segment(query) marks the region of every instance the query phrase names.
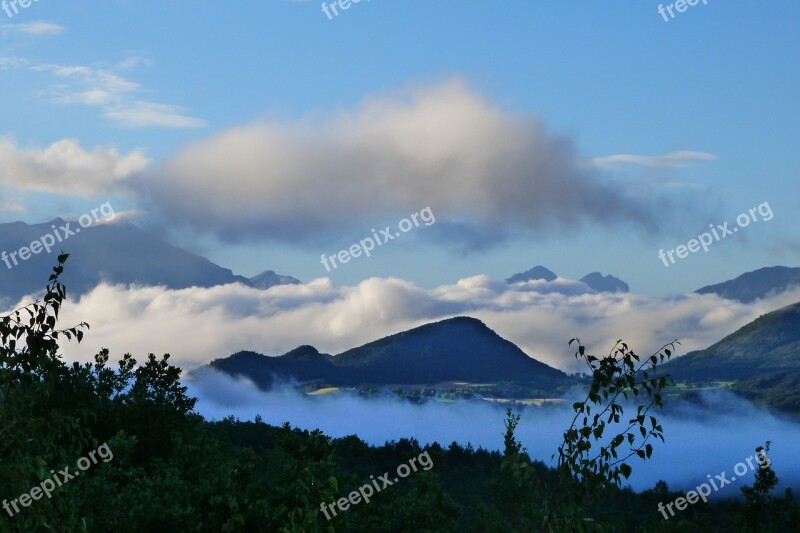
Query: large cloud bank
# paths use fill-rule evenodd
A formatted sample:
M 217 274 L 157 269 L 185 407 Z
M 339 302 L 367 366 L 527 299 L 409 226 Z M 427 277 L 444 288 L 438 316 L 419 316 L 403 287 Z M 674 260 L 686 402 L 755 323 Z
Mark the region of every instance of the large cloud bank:
M 393 213 L 408 214 L 427 206 L 448 223 L 437 225 L 437 231 L 448 229 L 449 242 L 475 244 L 493 236 L 536 230 L 539 234 L 572 229 L 588 223 L 609 226 L 630 223 L 637 228 L 656 229 L 651 201 L 636 197 L 601 179 L 595 169 L 577 156 L 571 139 L 549 133 L 538 117 L 506 113 L 467 86 L 460 78 L 435 85 L 411 88 L 391 94 L 367 98 L 358 106 L 321 119 L 317 117 L 288 121 L 262 120 L 222 132 L 184 148 L 159 166 L 132 180 L 131 186 L 169 221 L 234 239 L 265 237 L 296 242 L 354 226 L 361 229 Z
M 97 146 L 90 150 L 82 147 L 75 139 L 63 139 L 43 148 L 35 147 L 20 147 L 11 137 L 0 137 L 0 192 L 5 187 L 25 191 L 48 192 L 67 195 L 92 196 L 117 193 L 124 191 L 121 181 L 145 168 L 150 162 L 142 151 L 136 150 L 124 155 L 113 148 Z
M 337 286 L 324 277 L 303 285 L 280 286 L 263 291 L 236 284 L 215 287 L 172 290 L 155 287 L 128 288 L 102 284 L 76 302 L 67 303 L 62 312 L 62 324 L 85 321 L 92 326 L 81 346 L 65 344 L 65 352 L 70 358 L 85 359 L 104 346 L 118 355 L 128 351 L 142 357 L 149 352 L 172 354 L 179 365 L 189 369 L 241 350 L 253 350 L 274 356 L 303 344 L 312 344 L 321 351 L 334 354 L 393 333 L 436 320 L 462 315 L 477 317 L 502 336 L 519 345 L 528 355 L 569 372 L 579 370 L 566 341 L 577 335 L 595 353 L 606 352 L 617 339 L 624 338 L 640 353 L 645 354 L 676 338 L 682 342 L 684 351 L 704 348 L 765 313 L 800 300 L 800 289 L 747 305 L 709 295 L 689 295 L 659 298 L 635 294 L 597 294 L 579 283 L 559 278 L 551 283 L 539 282 L 511 285 L 483 276 L 462 279 L 455 284 L 424 290 L 407 281 L 393 278 L 372 278 L 353 286 Z

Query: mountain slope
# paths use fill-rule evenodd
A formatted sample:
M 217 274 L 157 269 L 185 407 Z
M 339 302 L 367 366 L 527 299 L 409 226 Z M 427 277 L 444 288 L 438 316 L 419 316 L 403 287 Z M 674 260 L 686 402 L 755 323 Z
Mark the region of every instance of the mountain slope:
M 264 388 L 269 388 L 278 380 L 315 381 L 339 386 L 411 384 L 425 384 L 452 381 L 465 381 L 475 383 L 491 383 L 506 381 L 534 384 L 548 388 L 563 384 L 568 378 L 564 373 L 529 357 L 515 345 L 499 336 L 479 320 L 466 317 L 458 317 L 422 326 L 375 341 L 334 356 L 319 354 L 313 347 L 302 347 L 279 357 L 269 357 L 248 352 L 213 361 L 209 366 L 233 375 L 245 375 Z
M 222 371 L 233 376 L 245 376 L 264 389 L 271 389 L 276 383 L 307 382 L 314 382 L 324 380 L 331 383 L 339 383 L 344 374 L 331 363 L 331 355 L 321 354 L 314 348 L 310 346 L 302 346 L 281 356 L 271 357 L 249 351 L 239 352 L 226 358 L 213 361 L 206 367 L 202 367 L 196 371 L 201 373 L 209 367 Z
M 532 381 L 562 378 L 563 373 L 529 357 L 514 344 L 501 337 L 479 320 L 467 317 L 458 317 L 399 333 L 345 352 L 334 358 L 334 365 L 354 368 L 360 379 L 371 381 L 381 378 L 389 383 L 432 383 L 444 381 Z
M 704 287 L 694 292 L 701 294 L 717 294 L 721 297 L 746 303 L 772 295 L 780 293 L 795 286 L 800 286 L 800 268 L 777 266 L 775 267 L 768 267 L 745 273 L 734 279 L 721 283 Z
M 235 282 L 247 283 L 247 279 L 233 274 L 231 270 L 223 268 L 202 257 L 173 246 L 129 223 L 102 224 L 81 228 L 73 222 L 69 228 L 77 233 L 57 245 L 51 254 L 43 252 L 15 266 L 0 276 L 0 296 L 15 300 L 25 295 L 41 290 L 55 262 L 57 253 L 63 250 L 71 255 L 62 278 L 72 295 L 84 294 L 102 281 L 114 283 L 153 285 L 164 285 L 170 288 L 206 287 Z M 48 223 L 30 225 L 22 223 L 0 224 L 0 251 L 13 252 L 53 232 L 52 226 L 59 228 L 67 223 L 61 219 L 56 219 Z M 0 263 L 0 268 L 7 271 L 7 265 Z
M 695 381 L 702 380 L 743 381 L 777 372 L 784 372 L 800 370 L 800 302 L 764 315 L 708 348 L 690 353 L 666 364 L 662 368 L 663 372 L 669 373 L 678 380 Z
M 162 285 L 172 289 L 181 289 L 195 286 L 208 287 L 238 282 L 251 286 L 251 281 L 202 257 L 172 245 L 132 224 L 122 222 L 94 225 L 82 228 L 73 221 L 69 229 L 76 233 L 52 248 L 52 253 L 41 252 L 22 262 L 16 255 L 17 265 L 9 255 L 23 247 L 30 247 L 31 243 L 57 231 L 59 236 L 63 235 L 61 227 L 68 223 L 59 218 L 46 223 L 29 225 L 21 222 L 0 224 L 0 252 L 5 252 L 8 264 L 0 260 L 0 303 L 12 304 L 25 295 L 41 291 L 60 251 L 65 251 L 71 254 L 62 278 L 71 296 L 78 296 L 89 291 L 102 281 L 121 284 Z M 261 289 L 270 283 L 298 281 L 284 276 L 269 277 L 267 272 L 254 278 L 254 286 Z
M 766 374 L 735 384 L 732 389 L 750 401 L 762 401 L 771 407 L 786 412 L 800 414 L 800 370 L 784 371 Z

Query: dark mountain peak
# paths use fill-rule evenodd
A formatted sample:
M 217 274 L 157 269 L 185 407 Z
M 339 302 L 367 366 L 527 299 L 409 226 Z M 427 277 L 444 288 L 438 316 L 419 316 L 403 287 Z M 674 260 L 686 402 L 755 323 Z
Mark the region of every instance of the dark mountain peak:
M 619 292 L 624 293 L 628 293 L 630 289 L 627 283 L 611 275 L 603 276 L 603 274 L 599 272 L 593 272 L 581 278 L 580 281 L 587 285 L 592 289 L 599 292 L 609 292 L 614 293 Z
M 284 357 L 289 357 L 303 355 L 318 355 L 320 352 L 314 347 L 310 345 L 302 345 L 284 354 Z
M 283 276 L 278 274 L 272 270 L 266 270 L 260 274 L 249 279 L 248 284 L 252 287 L 260 289 L 268 289 L 274 286 L 292 284 L 302 284 L 299 280 L 290 276 Z
M 382 343 L 392 342 L 403 339 L 407 337 L 424 335 L 429 336 L 438 336 L 445 339 L 455 335 L 462 335 L 466 334 L 473 335 L 490 335 L 502 339 L 481 320 L 472 317 L 464 316 L 458 316 L 426 324 L 404 331 L 393 334 L 369 343 L 361 347 L 349 350 L 342 353 L 339 357 L 349 353 L 371 345 L 378 345 Z
M 315 347 L 308 345 L 302 345 L 292 350 L 281 356 L 282 359 L 297 360 L 303 360 L 324 359 L 331 356 L 320 353 Z
M 506 279 L 506 283 L 515 283 L 542 279 L 549 282 L 556 279 L 557 275 L 545 267 L 540 265 L 538 265 L 527 271 L 522 273 L 518 273 Z
M 228 361 L 240 363 L 245 362 L 258 361 L 269 356 L 250 351 L 243 350 L 235 353 L 228 357 L 214 360 L 211 364 L 212 366 L 219 361 Z
M 800 268 L 780 266 L 768 267 L 745 273 L 732 280 L 713 285 L 706 286 L 694 292 L 701 294 L 715 294 L 721 297 L 746 303 L 750 303 L 756 300 L 780 293 L 800 284 Z
M 563 384 L 567 378 L 564 373 L 532 358 L 511 342 L 501 337 L 480 320 L 465 316 L 460 316 L 424 325 L 377 340 L 334 356 L 322 355 L 312 346 L 301 346 L 280 357 L 257 357 L 239 355 L 216 361 L 211 365 L 225 372 L 247 376 L 264 388 L 270 388 L 276 381 L 319 382 L 342 386 L 370 385 L 413 385 L 460 381 L 480 383 L 513 382 L 535 384 L 547 389 Z
M 466 316 L 457 316 L 451 318 L 423 325 L 415 329 L 432 328 L 454 326 L 470 326 L 491 331 L 491 329 L 483 322 L 477 318 Z M 407 332 L 414 331 L 413 329 Z
M 352 367 L 368 382 L 415 384 L 454 381 L 478 382 L 559 380 L 565 374 L 530 357 L 514 344 L 503 338 L 478 319 L 460 316 L 421 326 L 386 337 L 347 351 L 333 358 L 333 365 Z

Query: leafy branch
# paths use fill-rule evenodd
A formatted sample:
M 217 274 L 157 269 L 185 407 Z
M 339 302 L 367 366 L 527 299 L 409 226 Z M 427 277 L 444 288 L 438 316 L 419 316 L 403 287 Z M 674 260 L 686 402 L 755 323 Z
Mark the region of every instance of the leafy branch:
M 583 359 L 591 371 L 593 380 L 585 399 L 572 405 L 575 415 L 558 450 L 558 471 L 585 485 L 588 492 L 600 486 L 610 484 L 618 485 L 630 476 L 632 469 L 626 460 L 635 455 L 642 459 L 649 459 L 652 453 L 652 445 L 647 442 L 651 437 L 663 440 L 663 429 L 656 417 L 647 415 L 654 406 L 663 407 L 663 390 L 672 383 L 667 377 L 656 375 L 658 365 L 669 359 L 678 344 L 677 340 L 664 345 L 656 352 L 643 360 L 620 339 L 606 357 L 601 358 L 588 354 L 578 338 L 570 339 L 569 345 L 577 343 L 576 359 Z M 631 395 L 638 397 L 640 393 L 646 399 L 644 405 L 638 405 L 636 416 L 628 421 L 627 428 L 613 437 L 607 445 L 601 445 L 597 454 L 591 455 L 593 445 L 600 444 L 610 424 L 618 424 L 625 411 L 619 397 L 630 400 Z M 592 406 L 599 406 L 603 409 L 592 415 Z M 619 449 L 626 440 L 628 447 L 627 453 Z

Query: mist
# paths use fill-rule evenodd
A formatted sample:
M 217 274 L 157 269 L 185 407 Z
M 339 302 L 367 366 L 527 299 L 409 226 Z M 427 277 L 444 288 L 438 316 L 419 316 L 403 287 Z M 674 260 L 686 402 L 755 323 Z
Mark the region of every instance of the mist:
M 355 435 L 372 445 L 413 437 L 423 445 L 437 442 L 446 448 L 451 442 L 502 451 L 506 406 L 479 402 L 414 404 L 406 400 L 387 396 L 366 399 L 350 393 L 310 396 L 299 393 L 288 384 L 269 392 L 260 391 L 250 380 L 236 379 L 211 369 L 204 369 L 185 381 L 191 395 L 199 399 L 195 410 L 209 420 L 219 420 L 228 416 L 251 421 L 259 414 L 265 423 L 277 426 L 287 422 L 296 427 L 308 430 L 319 429 L 333 438 Z M 730 479 L 736 464 L 754 455 L 756 447 L 772 440 L 769 459 L 781 482 L 779 488 L 796 487 L 800 481 L 800 457 L 796 452 L 796 445 L 800 440 L 800 424 L 753 405 L 729 392 L 715 392 L 702 395 L 702 407 L 682 401 L 669 401 L 663 413 L 655 413 L 664 428 L 665 444 L 655 440 L 652 459 L 644 463 L 636 458 L 630 460 L 633 471 L 628 483 L 636 492 L 652 488 L 658 480 L 665 480 L 671 489 L 689 490 L 724 471 Z M 517 436 L 532 458 L 553 466 L 553 456 L 573 415 L 570 400 L 557 406 L 523 408 Z M 712 495 L 712 497 L 737 497 L 741 487 L 754 481 L 754 472 L 749 467 L 747 473 Z M 622 418 L 636 411 L 635 406 L 629 406 Z

